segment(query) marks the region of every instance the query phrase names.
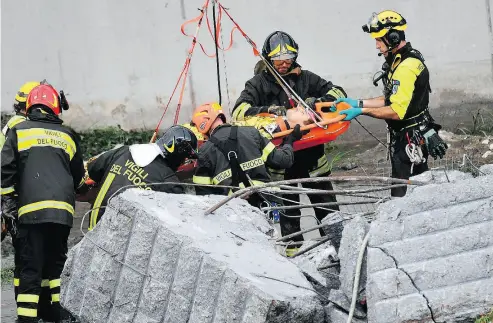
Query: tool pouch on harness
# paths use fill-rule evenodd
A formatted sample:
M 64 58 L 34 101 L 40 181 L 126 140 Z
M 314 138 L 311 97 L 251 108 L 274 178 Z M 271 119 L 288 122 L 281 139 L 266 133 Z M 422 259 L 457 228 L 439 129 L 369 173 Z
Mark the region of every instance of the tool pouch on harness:
M 231 169 L 232 186 L 238 187 L 240 181 L 246 187 L 252 186 L 247 174 L 241 167 L 238 157 L 238 142 L 237 138 L 238 126 L 231 126 L 229 136 L 227 142 L 220 142 L 216 137 L 212 136 L 209 139 L 223 154 L 229 162 Z M 268 200 L 259 193 L 253 193 L 248 199 L 249 203 L 254 206 L 259 208 L 263 205 L 274 206 L 279 205 L 279 203 L 275 203 Z M 276 210 L 268 212 L 270 217 L 276 218 Z

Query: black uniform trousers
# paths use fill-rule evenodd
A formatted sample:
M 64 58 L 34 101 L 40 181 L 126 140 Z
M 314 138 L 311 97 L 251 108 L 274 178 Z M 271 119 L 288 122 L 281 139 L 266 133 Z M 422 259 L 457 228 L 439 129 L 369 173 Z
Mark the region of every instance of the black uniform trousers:
M 41 286 L 41 293 L 39 298 L 38 307 L 38 316 L 39 318 L 50 322 L 55 321 L 51 301 L 51 292 L 49 286 L 49 279 L 45 269 L 43 272 Z M 12 238 L 15 251 L 14 260 L 15 267 L 14 274 L 14 291 L 15 299 L 17 299 L 20 281 L 19 276 L 20 266 L 18 265 L 19 261 L 19 256 L 20 252 L 18 246 L 16 238 Z
M 281 216 L 280 223 L 282 237 L 284 236 L 301 230 L 300 223 L 301 210 L 299 209 L 284 210 L 285 216 Z M 304 178 L 310 177 L 308 169 L 301 164 L 295 163 L 292 168 L 286 170 L 285 180 L 293 179 Z M 330 233 L 332 243 L 338 251 L 343 227 L 342 221 L 338 223 L 330 226 L 328 230 Z M 311 204 L 320 203 L 326 203 L 337 202 L 335 195 L 324 194 L 316 195 L 308 195 Z M 301 187 L 321 190 L 333 190 L 332 184 L 329 180 L 325 182 L 311 183 L 303 183 Z M 339 210 L 339 206 L 335 205 L 336 206 L 328 206 L 323 209 L 318 208 L 314 208 L 316 218 L 320 221 L 328 215 L 328 214 Z M 290 194 L 288 195 L 284 195 L 283 197 L 292 201 L 300 202 L 300 194 Z M 292 241 L 298 242 L 304 240 L 302 235 L 292 238 Z M 299 205 L 299 203 L 290 202 L 285 200 L 283 205 Z M 320 235 L 325 236 L 326 232 L 322 229 L 319 229 Z M 327 176 L 331 173 L 327 173 L 319 176 L 320 177 Z M 324 210 L 325 209 L 329 209 L 333 211 Z
M 47 277 L 51 296 L 52 313 L 54 321 L 69 318 L 69 313 L 61 307 L 59 303 L 60 295 L 60 278 L 67 256 L 67 242 L 70 231 L 70 227 L 65 225 L 50 223 L 43 223 L 41 224 L 20 224 L 18 228 L 18 232 L 16 240 L 16 253 L 17 257 L 15 270 L 19 278 L 19 284 L 16 297 L 19 322 L 37 322 L 39 301 L 42 290 L 42 280 L 43 276 Z
M 404 132 L 392 135 L 391 144 L 391 160 L 392 178 L 403 179 L 409 179 L 410 177 L 418 175 L 428 170 L 428 158 L 429 154 L 424 144 L 421 147 L 423 155 L 426 160 L 426 162 L 414 166 L 411 173 L 412 163 L 405 149 L 408 142 Z M 402 187 L 394 188 L 391 189 L 391 196 L 396 197 L 402 197 L 406 195 L 407 189 L 407 185 Z

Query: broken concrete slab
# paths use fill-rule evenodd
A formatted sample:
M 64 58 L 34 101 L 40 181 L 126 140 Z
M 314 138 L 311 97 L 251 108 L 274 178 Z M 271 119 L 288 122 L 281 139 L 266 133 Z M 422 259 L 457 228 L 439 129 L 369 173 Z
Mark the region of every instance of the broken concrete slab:
M 307 273 L 319 282 L 320 284 L 325 285 L 326 276 L 324 270 L 320 270 L 319 268 L 323 268 L 332 263 L 332 259 L 337 259 L 337 253 L 334 247 L 329 241 L 301 255 L 294 258 L 290 258 L 290 261 L 297 265 L 302 271 Z M 305 242 L 300 250 L 301 251 L 317 242 L 313 240 L 311 243 Z
M 341 290 L 349 300 L 351 299 L 353 291 L 354 279 L 356 271 L 358 257 L 362 243 L 370 227 L 369 223 L 362 216 L 358 216 L 345 224 L 341 242 L 341 247 L 339 251 L 340 265 L 340 272 Z M 361 268 L 358 293 L 358 299 L 364 296 L 364 292 L 366 288 L 366 282 L 367 278 L 366 271 L 367 266 L 365 255 Z
M 483 165 L 478 169 L 485 175 L 493 175 L 493 164 L 485 164 L 487 165 Z
M 94 230 L 88 233 L 76 247 L 71 250 L 62 275 L 61 304 L 84 322 L 253 322 L 324 322 L 324 311 L 318 296 L 298 268 L 286 258 L 277 253 L 270 238 L 273 230 L 262 213 L 243 200 L 235 199 L 208 216 L 202 215 L 206 209 L 224 197 L 218 196 L 203 196 L 176 195 L 149 191 L 129 190 L 112 199 L 103 217 Z
M 428 183 L 428 185 L 455 182 L 467 179 L 473 178 L 473 175 L 471 173 L 467 173 L 456 170 L 451 170 L 440 169 L 436 170 L 430 170 L 418 175 L 411 177 L 410 180 L 420 181 Z M 407 194 L 411 193 L 413 190 L 418 188 L 418 186 L 408 186 Z
M 343 311 L 335 305 L 334 304 L 330 304 L 325 307 L 325 308 L 327 320 L 329 323 L 347 323 L 348 318 L 349 316 L 347 312 Z M 366 320 L 353 317 L 351 321 L 353 323 L 363 323 L 367 322 Z
M 383 204 L 377 209 L 377 219 L 371 224 L 368 254 L 368 271 L 367 294 L 369 322 L 388 323 L 419 321 L 419 322 L 451 322 L 473 318 L 493 307 L 493 239 L 490 234 L 493 230 L 493 176 L 480 176 L 480 177 L 444 184 L 418 187 L 411 193 L 402 198 L 396 199 Z
M 346 317 L 350 310 L 351 303 L 351 299 L 346 296 L 343 291 L 334 289 L 330 291 L 329 301 L 337 307 L 340 310 L 346 313 Z M 354 315 L 353 313 L 353 318 L 360 319 L 366 319 L 367 315 L 363 308 L 362 309 L 361 303 L 357 302 L 355 308 Z

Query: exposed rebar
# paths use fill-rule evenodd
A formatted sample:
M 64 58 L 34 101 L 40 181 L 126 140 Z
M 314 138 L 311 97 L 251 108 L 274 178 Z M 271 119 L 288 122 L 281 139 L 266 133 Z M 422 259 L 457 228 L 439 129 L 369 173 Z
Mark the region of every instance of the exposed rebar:
M 330 239 L 330 237 L 326 237 L 326 238 L 311 245 L 305 248 L 294 254 L 291 258 L 294 258 L 307 252 L 329 241 Z
M 300 183 L 315 183 L 331 181 L 336 182 L 349 182 L 369 180 L 378 181 L 385 183 L 415 185 L 423 185 L 427 183 L 411 180 L 397 179 L 388 177 L 370 176 L 330 176 L 328 177 L 323 177 L 307 178 L 295 179 L 266 183 L 263 185 L 257 186 L 253 186 L 239 190 L 205 211 L 205 216 L 213 212 L 234 198 L 241 196 L 245 197 L 246 196 L 257 192 L 262 189 L 269 187 L 275 187 L 280 185 L 284 185 Z

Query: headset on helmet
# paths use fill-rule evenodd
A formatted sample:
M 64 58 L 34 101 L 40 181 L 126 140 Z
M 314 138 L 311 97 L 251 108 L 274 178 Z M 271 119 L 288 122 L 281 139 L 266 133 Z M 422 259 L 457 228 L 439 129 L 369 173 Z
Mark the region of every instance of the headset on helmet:
M 282 31 L 276 31 L 267 36 L 262 49 L 262 55 L 265 59 L 270 60 L 278 60 L 293 59 L 295 62 L 298 56 L 299 46 L 290 35 Z
M 156 142 L 163 155 L 166 159 L 170 167 L 175 170 L 188 158 L 197 158 L 198 141 L 194 133 L 185 127 L 178 125 L 176 125 L 169 128 Z
M 59 94 L 56 89 L 44 79 L 40 84 L 32 89 L 27 98 L 26 103 L 26 112 L 28 112 L 31 107 L 35 105 L 42 105 L 48 108 L 52 112 L 56 115 L 59 115 L 64 110 L 69 110 L 69 106 L 64 93 L 62 89 Z
M 397 47 L 402 40 L 405 40 L 404 32 L 407 28 L 407 23 L 404 17 L 398 13 L 394 11 L 390 10 L 386 10 L 379 13 L 373 13 L 369 20 L 368 24 L 362 26 L 363 31 L 370 34 L 372 38 L 381 38 L 387 41 L 387 45 L 388 45 L 390 49 Z
M 195 109 L 192 116 L 192 122 L 196 127 L 199 132 L 207 135 L 211 129 L 211 127 L 215 120 L 219 117 L 221 118 L 223 122 L 226 122 L 226 117 L 221 107 L 218 103 L 214 102 L 212 103 L 207 103 L 200 106 Z

